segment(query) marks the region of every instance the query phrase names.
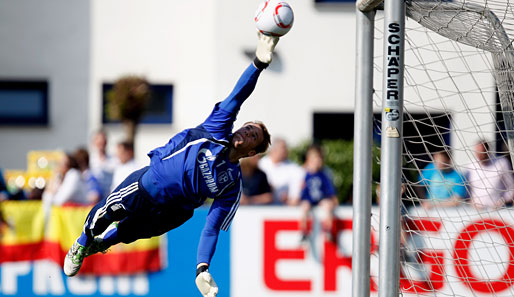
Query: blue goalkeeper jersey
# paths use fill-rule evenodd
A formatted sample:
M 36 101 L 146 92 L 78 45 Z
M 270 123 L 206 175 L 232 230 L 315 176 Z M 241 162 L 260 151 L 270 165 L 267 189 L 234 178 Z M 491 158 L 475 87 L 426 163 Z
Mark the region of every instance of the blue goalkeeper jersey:
M 228 148 L 231 135 L 232 125 L 236 115 L 220 108 L 218 103 L 213 111 L 204 123 L 195 128 L 185 130 L 173 137 L 165 146 L 154 149 L 149 154 L 151 161 L 149 171 L 143 179 L 143 185 L 158 204 L 179 203 L 186 209 L 193 209 L 202 205 L 207 198 L 213 198 L 217 201 L 225 200 L 236 201 L 240 191 L 240 168 L 239 163 L 231 163 L 228 159 Z
M 230 163 L 228 155 L 233 125 L 241 105 L 249 96 L 255 87 L 259 75 L 261 71 L 252 64 L 243 73 L 231 94 L 223 101 L 216 104 L 213 111 L 204 122 L 195 128 L 185 130 L 172 137 L 167 144 L 151 151 L 148 155 L 151 159 L 149 170 L 143 175 L 142 185 L 155 202 L 164 206 L 168 204 L 180 205 L 185 209 L 193 209 L 202 205 L 207 198 L 214 198 L 213 203 L 208 214 L 206 224 L 201 236 L 197 259 L 199 263 L 203 262 L 208 263 L 213 255 L 219 230 L 227 231 L 238 207 L 242 189 L 241 180 L 241 172 L 239 163 Z

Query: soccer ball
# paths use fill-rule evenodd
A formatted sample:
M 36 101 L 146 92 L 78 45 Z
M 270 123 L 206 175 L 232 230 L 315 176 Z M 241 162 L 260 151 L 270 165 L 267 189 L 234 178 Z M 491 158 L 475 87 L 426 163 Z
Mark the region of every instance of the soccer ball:
M 262 34 L 281 37 L 286 34 L 292 27 L 294 20 L 294 14 L 292 9 L 288 3 L 280 0 L 267 0 L 260 4 L 256 12 L 254 20 L 257 28 Z

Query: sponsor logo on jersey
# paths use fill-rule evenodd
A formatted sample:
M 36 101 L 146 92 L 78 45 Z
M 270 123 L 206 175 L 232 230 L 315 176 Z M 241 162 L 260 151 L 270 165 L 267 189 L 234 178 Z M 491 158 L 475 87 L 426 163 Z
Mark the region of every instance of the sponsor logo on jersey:
M 204 148 L 199 151 L 197 156 L 197 160 L 199 164 L 200 171 L 205 181 L 208 188 L 211 192 L 211 193 L 215 193 L 219 191 L 217 186 L 211 170 L 209 166 L 208 161 L 213 161 L 216 159 L 216 155 L 215 157 L 210 150 Z

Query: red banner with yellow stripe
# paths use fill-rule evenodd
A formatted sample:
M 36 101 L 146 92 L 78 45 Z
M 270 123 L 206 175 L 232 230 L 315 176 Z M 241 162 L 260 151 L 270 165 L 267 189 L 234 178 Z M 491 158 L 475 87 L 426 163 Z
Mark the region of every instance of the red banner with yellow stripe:
M 2 213 L 6 223 L 2 225 L 0 244 L 0 263 L 9 262 L 48 259 L 62 265 L 66 253 L 76 239 L 81 233 L 85 219 L 91 208 L 90 206 L 53 206 L 46 215 L 41 201 L 5 201 L 0 203 Z M 110 248 L 108 253 L 93 255 L 85 259 L 83 266 L 80 273 L 85 274 L 103 275 L 128 274 L 157 271 L 163 268 L 165 261 L 165 250 L 161 248 L 163 239 L 162 237 L 143 239 L 130 244 L 119 244 Z

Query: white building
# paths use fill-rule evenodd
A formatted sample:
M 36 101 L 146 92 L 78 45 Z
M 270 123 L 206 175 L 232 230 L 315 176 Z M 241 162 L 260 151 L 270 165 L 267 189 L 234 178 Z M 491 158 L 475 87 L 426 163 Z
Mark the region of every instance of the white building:
M 239 76 L 251 60 L 245 52 L 254 52 L 256 41 L 253 17 L 260 0 L 243 1 L 229 0 L 220 1 L 110 0 L 70 1 L 0 0 L 0 80 L 47 80 L 49 87 L 48 97 L 49 116 L 47 126 L 0 125 L 0 168 L 21 169 L 26 168 L 26 155 L 29 150 L 46 150 L 59 149 L 70 151 L 81 145 L 86 145 L 92 132 L 101 126 L 102 98 L 101 89 L 103 83 L 111 83 L 124 74 L 144 75 L 152 84 L 166 83 L 174 86 L 173 109 L 173 121 L 171 125 L 143 125 L 139 128 L 136 143 L 137 160 L 145 162 L 145 154 L 154 147 L 165 143 L 175 133 L 198 124 L 209 114 L 214 103 L 223 99 L 231 90 Z M 354 3 L 320 5 L 311 0 L 290 0 L 296 17 L 293 29 L 277 46 L 277 57 L 271 67 L 262 74 L 255 92 L 240 112 L 236 126 L 246 121 L 257 119 L 265 122 L 273 135 L 284 137 L 293 143 L 312 137 L 312 111 L 343 111 L 352 112 L 354 87 L 354 48 L 355 32 Z M 122 136 L 120 125 L 107 125 L 111 149 Z
M 136 140 L 136 157 L 141 164 L 147 162 L 146 153 L 153 148 L 166 143 L 171 136 L 185 128 L 196 126 L 209 114 L 214 104 L 229 94 L 239 76 L 251 61 L 256 43 L 253 15 L 261 0 L 240 1 L 232 0 L 213 1 L 137 0 L 48 0 L 43 2 L 34 0 L 0 1 L 0 80 L 47 81 L 49 88 L 48 104 L 49 110 L 48 124 L 43 126 L 0 125 L 0 168 L 26 169 L 26 153 L 31 150 L 72 150 L 81 145 L 86 145 L 92 132 L 102 126 L 102 84 L 113 82 L 122 75 L 133 74 L 145 76 L 152 84 L 173 84 L 172 124 L 144 124 L 140 126 Z M 353 2 L 331 3 L 318 3 L 314 0 L 289 0 L 296 14 L 293 28 L 278 44 L 274 62 L 261 76 L 256 89 L 239 114 L 236 127 L 249 120 L 260 120 L 266 123 L 272 135 L 284 137 L 292 144 L 311 138 L 313 134 L 313 113 L 318 112 L 352 113 L 354 104 L 355 46 L 355 10 Z M 408 111 L 424 113 L 424 108 L 441 112 L 443 106 L 456 111 L 459 133 L 452 132 L 452 146 L 460 150 L 482 137 L 494 138 L 495 120 L 490 110 L 495 98 L 493 78 L 487 73 L 477 81 L 484 84 L 487 95 L 472 92 L 464 96 L 470 110 L 480 109 L 481 116 L 471 118 L 460 111 L 454 99 L 443 100 L 420 107 L 415 104 Z M 109 133 L 111 151 L 123 135 L 120 125 L 111 124 L 106 126 Z M 473 155 L 468 152 L 457 155 L 457 163 L 467 163 Z M 470 65 L 485 67 L 483 56 L 476 56 Z M 421 88 L 431 100 L 443 94 Z M 407 80 L 415 76 L 425 80 L 423 70 L 418 74 L 412 68 Z M 348 126 L 334 124 L 333 129 L 354 133 Z M 381 92 L 380 75 L 374 75 L 377 93 Z M 425 51 L 422 58 L 438 57 L 438 53 Z M 377 39 L 375 53 L 382 52 L 382 40 Z M 406 53 L 406 61 L 419 63 L 411 60 L 412 54 Z M 406 90 L 406 100 L 411 99 L 411 91 Z M 422 33 L 416 38 L 423 41 L 427 39 Z M 470 89 L 474 88 L 476 81 L 471 81 Z M 374 110 L 381 112 L 378 103 Z M 455 60 L 454 64 L 461 65 L 461 61 Z M 377 21 L 378 32 L 382 25 Z

